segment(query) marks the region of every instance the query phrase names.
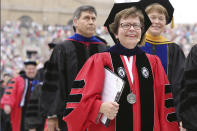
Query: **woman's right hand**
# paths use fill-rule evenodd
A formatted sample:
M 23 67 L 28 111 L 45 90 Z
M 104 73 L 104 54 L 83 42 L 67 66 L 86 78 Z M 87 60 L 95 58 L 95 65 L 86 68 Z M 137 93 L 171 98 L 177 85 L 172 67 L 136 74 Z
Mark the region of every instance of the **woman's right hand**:
M 119 104 L 116 102 L 103 102 L 101 105 L 99 112 L 104 114 L 108 119 L 113 120 L 116 116 L 118 112 L 119 108 Z

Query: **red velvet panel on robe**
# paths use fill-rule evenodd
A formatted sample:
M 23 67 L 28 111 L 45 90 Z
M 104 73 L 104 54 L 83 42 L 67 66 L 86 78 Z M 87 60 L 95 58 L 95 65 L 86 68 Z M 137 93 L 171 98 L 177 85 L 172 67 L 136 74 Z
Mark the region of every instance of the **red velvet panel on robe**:
M 83 131 L 86 129 L 89 131 L 115 131 L 115 120 L 112 120 L 108 128 L 107 129 L 104 125 L 97 121 L 97 117 L 99 113 L 100 106 L 102 102 L 101 99 L 101 95 L 103 86 L 104 78 L 104 67 L 106 66 L 113 70 L 110 55 L 110 54 L 106 52 L 104 53 L 100 53 L 93 56 L 87 61 L 77 76 L 76 80 L 85 80 L 85 86 L 81 89 L 72 89 L 70 94 L 76 94 L 82 93 L 82 97 L 80 103 L 67 103 L 67 108 L 73 108 L 75 109 L 64 118 L 67 123 L 69 131 Z M 152 69 L 154 82 L 154 101 L 155 105 L 154 114 L 154 131 L 177 131 L 179 130 L 177 122 L 170 122 L 166 119 L 168 113 L 174 112 L 174 108 L 167 109 L 164 104 L 165 98 L 165 91 L 164 84 L 169 84 L 163 68 L 159 59 L 157 56 L 147 55 Z M 141 131 L 140 125 L 141 118 L 140 113 L 140 96 L 139 89 L 138 76 L 137 69 L 135 64 L 136 56 L 134 56 L 132 74 L 133 72 L 134 81 L 132 85 L 129 74 L 123 56 L 121 56 L 129 81 L 130 88 L 135 94 L 136 92 L 137 102 L 133 106 L 133 131 Z
M 22 108 L 20 107 L 20 103 L 22 98 L 24 87 L 24 80 L 21 76 L 17 77 L 13 79 L 12 80 L 8 86 L 8 87 L 5 92 L 11 92 L 9 93 L 5 93 L 2 98 L 1 101 L 1 108 L 3 109 L 5 104 L 7 104 L 11 106 L 11 117 L 12 131 L 20 131 L 21 119 L 21 114 Z

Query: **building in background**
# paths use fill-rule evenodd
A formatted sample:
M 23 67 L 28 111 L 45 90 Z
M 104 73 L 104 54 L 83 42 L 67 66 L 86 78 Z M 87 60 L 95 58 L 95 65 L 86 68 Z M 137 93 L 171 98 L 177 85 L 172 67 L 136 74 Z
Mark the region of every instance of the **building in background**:
M 22 22 L 23 26 L 28 26 L 32 21 L 36 21 L 37 23 L 49 25 L 53 25 L 57 24 L 62 25 L 67 25 L 70 21 L 72 18 L 72 14 L 77 7 L 81 5 L 93 5 L 97 9 L 98 15 L 98 25 L 103 25 L 104 22 L 113 4 L 113 0 L 27 0 L 2 0 L 1 3 L 1 24 L 5 24 L 7 20 L 11 21 L 15 21 L 19 20 Z

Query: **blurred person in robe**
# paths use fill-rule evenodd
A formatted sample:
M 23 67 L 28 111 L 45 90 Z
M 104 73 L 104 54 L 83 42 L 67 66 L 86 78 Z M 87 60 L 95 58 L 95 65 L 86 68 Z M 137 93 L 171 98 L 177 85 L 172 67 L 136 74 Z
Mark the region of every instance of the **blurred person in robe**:
M 8 86 L 5 91 L 1 100 L 1 107 L 4 111 L 6 114 L 10 114 L 11 119 L 12 131 L 25 131 L 28 129 L 25 129 L 25 118 L 27 106 L 29 103 L 29 98 L 34 87 L 38 82 L 38 81 L 34 79 L 36 75 L 37 70 L 36 67 L 37 63 L 34 61 L 28 60 L 24 62 L 24 69 L 25 73 L 24 73 L 19 76 L 15 77 L 11 80 L 9 82 Z M 29 131 L 34 130 L 36 129 L 30 129 Z

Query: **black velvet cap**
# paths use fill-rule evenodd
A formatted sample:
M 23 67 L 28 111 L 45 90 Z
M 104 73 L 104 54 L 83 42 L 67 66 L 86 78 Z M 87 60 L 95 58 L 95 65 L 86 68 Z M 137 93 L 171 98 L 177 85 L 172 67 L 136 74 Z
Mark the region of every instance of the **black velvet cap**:
M 144 9 L 142 2 L 141 1 L 139 2 L 134 2 L 118 3 L 114 3 L 114 4 L 108 17 L 106 21 L 105 22 L 104 26 L 106 26 L 108 30 L 108 31 L 115 43 L 117 42 L 117 40 L 114 35 L 110 30 L 109 25 L 114 22 L 114 19 L 117 13 L 125 9 L 132 7 L 136 7 L 136 8 L 141 10 L 144 16 L 144 32 L 142 32 L 142 34 L 141 39 L 139 43 L 141 42 L 146 31 L 147 31 L 151 24 L 151 22 L 149 18 L 145 12 Z
M 36 67 L 37 63 L 38 62 L 31 60 L 28 60 L 24 61 L 24 64 L 25 66 L 30 65 L 35 65 Z
M 157 3 L 163 6 L 167 11 L 169 16 L 169 20 L 167 22 L 168 25 L 172 20 L 174 11 L 174 9 L 172 5 L 169 0 L 141 0 L 141 2 L 143 6 L 141 6 L 145 8 L 144 9 L 145 11 L 146 7 L 154 3 Z

